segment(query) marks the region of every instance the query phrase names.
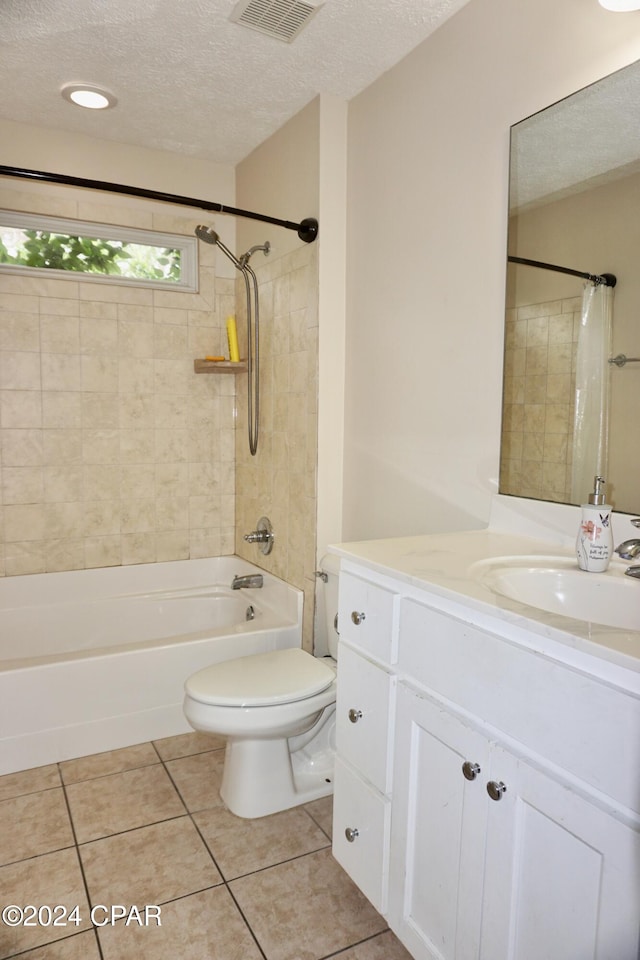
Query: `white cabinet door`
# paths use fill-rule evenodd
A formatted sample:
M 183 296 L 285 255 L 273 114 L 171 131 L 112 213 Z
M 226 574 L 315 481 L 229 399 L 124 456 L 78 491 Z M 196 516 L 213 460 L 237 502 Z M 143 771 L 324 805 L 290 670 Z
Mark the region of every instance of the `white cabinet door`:
M 397 717 L 395 747 L 389 897 L 389 924 L 417 960 L 476 960 L 480 933 L 481 885 L 488 800 L 484 786 L 491 745 L 485 737 L 430 700 L 400 684 L 397 693 Z M 503 960 L 496 954 L 491 960 Z
M 389 844 L 390 802 L 367 784 L 336 756 L 334 782 L 335 788 L 333 818 L 333 855 L 379 912 L 385 913 L 387 906 L 388 860 Z
M 481 949 L 480 960 L 585 960 L 637 960 L 639 953 L 640 899 L 640 836 L 636 831 L 593 802 L 497 746 L 492 754 L 491 775 L 493 784 L 503 783 L 507 788 L 498 801 L 489 801 Z

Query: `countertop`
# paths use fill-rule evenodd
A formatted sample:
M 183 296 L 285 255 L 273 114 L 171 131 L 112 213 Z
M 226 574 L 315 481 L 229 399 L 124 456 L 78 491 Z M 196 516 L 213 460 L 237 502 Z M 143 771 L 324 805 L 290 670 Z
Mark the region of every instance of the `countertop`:
M 486 617 L 506 623 L 539 639 L 548 641 L 591 658 L 635 672 L 640 679 L 640 581 L 631 581 L 630 588 L 637 587 L 639 630 L 630 630 L 615 628 L 548 612 L 501 595 L 482 582 L 473 565 L 503 557 L 561 557 L 576 563 L 573 548 L 543 540 L 485 529 L 470 531 L 341 543 L 330 547 L 330 552 L 415 588 L 428 590 L 434 596 L 463 605 L 477 614 L 484 621 Z M 606 575 L 623 576 L 627 564 L 613 560 Z M 580 666 L 580 657 L 574 664 Z M 585 571 L 584 577 L 593 576 Z

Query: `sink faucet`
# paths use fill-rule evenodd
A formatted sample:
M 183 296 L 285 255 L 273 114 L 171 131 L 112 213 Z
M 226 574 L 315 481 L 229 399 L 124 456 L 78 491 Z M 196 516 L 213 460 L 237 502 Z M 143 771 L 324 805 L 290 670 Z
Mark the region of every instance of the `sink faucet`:
M 615 551 L 622 559 L 629 560 L 633 560 L 640 556 L 640 540 L 635 538 L 623 542 L 616 547 Z M 634 578 L 640 579 L 640 565 L 632 565 L 625 570 L 625 574 Z
M 231 589 L 236 590 L 244 588 L 261 588 L 263 585 L 263 574 L 253 574 L 251 575 L 235 575 L 231 585 Z
M 621 543 L 615 548 L 615 552 L 623 559 L 630 560 L 640 556 L 640 539 L 631 539 Z

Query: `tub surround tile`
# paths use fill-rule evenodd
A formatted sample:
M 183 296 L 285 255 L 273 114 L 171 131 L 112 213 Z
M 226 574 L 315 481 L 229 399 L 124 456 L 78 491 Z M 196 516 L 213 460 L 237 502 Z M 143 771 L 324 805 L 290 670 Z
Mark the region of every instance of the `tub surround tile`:
M 72 784 L 66 788 L 69 805 L 78 842 L 82 843 L 160 821 L 182 816 L 185 812 L 183 804 L 165 770 L 157 765 Z
M 190 817 L 181 817 L 82 845 L 80 854 L 92 902 L 104 904 L 118 903 L 142 906 L 146 904 L 159 904 L 218 885 L 223 881 Z
M 0 801 L 61 786 L 60 776 L 56 763 L 15 773 L 0 776 Z
M 264 960 L 262 955 L 227 889 L 219 887 L 177 900 L 163 906 L 161 916 L 162 926 L 125 927 L 121 922 L 112 927 L 103 927 L 98 933 L 104 960 L 174 960 L 178 957 L 183 960 Z
M 162 760 L 171 760 L 209 751 L 224 748 L 226 744 L 225 737 L 196 731 L 153 741 L 154 746 Z
M 67 784 L 92 779 L 158 763 L 158 756 L 151 743 L 143 743 L 138 745 L 92 755 L 60 763 L 60 771 L 63 782 Z
M 219 791 L 222 778 L 225 750 L 216 750 L 166 762 L 166 767 L 189 812 L 224 807 Z
M 231 882 L 229 886 L 253 932 L 269 960 L 319 960 L 387 929 L 384 921 L 333 858 L 329 850 L 323 850 Z
M 230 880 L 293 859 L 329 846 L 329 839 L 302 808 L 295 808 L 266 817 L 249 820 L 240 819 L 225 809 L 206 810 L 194 815 L 194 820 L 226 880 Z
M 48 854 L 0 868 L 0 889 L 7 892 L 5 902 L 21 905 L 32 904 L 64 905 L 70 912 L 77 904 L 81 921 L 78 927 L 74 925 L 63 927 L 44 926 L 11 928 L 0 924 L 0 960 L 39 946 L 50 941 L 61 940 L 90 927 L 89 915 L 90 911 L 76 849 L 70 849 Z M 47 960 L 56 954 L 46 952 Z M 68 954 L 70 960 L 74 954 Z
M 0 803 L 0 862 L 6 864 L 62 849 L 73 845 L 74 838 L 62 787 L 7 799 Z

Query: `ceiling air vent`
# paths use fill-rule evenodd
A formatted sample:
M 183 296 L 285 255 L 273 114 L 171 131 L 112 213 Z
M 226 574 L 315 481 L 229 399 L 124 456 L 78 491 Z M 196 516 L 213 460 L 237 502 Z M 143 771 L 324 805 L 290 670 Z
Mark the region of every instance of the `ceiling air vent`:
M 304 0 L 240 0 L 230 16 L 230 20 L 267 35 L 286 42 L 293 41 L 321 7 L 322 3 L 311 3 Z

